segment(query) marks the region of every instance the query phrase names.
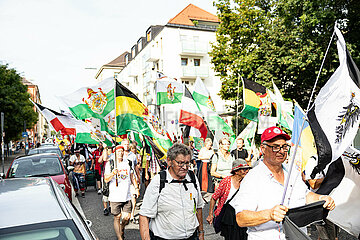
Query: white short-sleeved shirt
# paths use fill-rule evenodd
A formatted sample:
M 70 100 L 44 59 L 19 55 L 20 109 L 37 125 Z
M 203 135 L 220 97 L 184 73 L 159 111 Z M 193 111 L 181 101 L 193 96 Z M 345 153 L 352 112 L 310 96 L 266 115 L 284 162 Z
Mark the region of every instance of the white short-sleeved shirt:
M 108 198 L 110 202 L 126 202 L 131 199 L 130 185 L 131 185 L 130 175 L 131 171 L 130 167 L 127 161 L 122 161 L 121 163 L 117 162 L 117 169 L 119 170 L 118 179 L 118 184 L 116 187 L 116 180 L 115 175 L 111 180 L 109 186 L 109 196 Z M 105 170 L 104 174 L 110 174 L 111 172 L 111 165 L 109 161 L 105 166 Z M 112 155 L 111 158 L 114 162 L 114 155 Z
M 284 188 L 285 187 L 276 180 L 266 165 L 261 161 L 258 166 L 249 171 L 249 172 L 242 181 L 240 189 L 238 193 L 230 203 L 234 207 L 236 214 L 244 210 L 259 211 L 272 208 L 276 205 L 281 204 Z M 248 227 L 248 240 L 269 239 L 285 239 L 282 229 L 282 224 L 273 222 L 275 221 L 271 221 L 252 227 Z M 309 191 L 300 177 L 290 184 L 288 189 L 285 199 L 284 205 L 290 208 L 301 206 L 306 203 L 306 196 Z M 283 164 L 285 179 L 285 183 L 288 176 L 288 173 Z
M 170 183 L 173 179 L 168 170 L 166 170 L 167 178 L 166 176 L 167 182 L 159 195 L 160 179 L 160 174 L 157 174 L 150 183 L 146 190 L 140 212 L 140 215 L 145 216 L 151 219 L 150 221 L 149 228 L 156 236 L 167 239 L 180 239 L 189 238 L 195 231 L 199 224 L 194 208 L 203 208 L 204 202 L 202 198 L 198 181 L 196 178 L 198 188 L 197 191 L 193 183 L 187 183 L 186 185 L 188 189 L 187 192 L 182 183 Z M 191 180 L 189 174 L 185 178 L 190 182 Z

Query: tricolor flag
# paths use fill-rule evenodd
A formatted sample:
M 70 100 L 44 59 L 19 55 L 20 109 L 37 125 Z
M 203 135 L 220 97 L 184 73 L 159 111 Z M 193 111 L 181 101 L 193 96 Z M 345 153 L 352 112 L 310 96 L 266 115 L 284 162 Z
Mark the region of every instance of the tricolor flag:
M 214 104 L 208 91 L 202 80 L 198 77 L 196 80 L 194 87 L 193 96 L 194 101 L 197 103 L 204 116 L 208 126 L 210 130 L 215 131 L 220 131 L 228 134 L 229 138 L 230 137 L 235 135 L 233 131 L 229 125 L 216 113 L 216 110 Z
M 33 102 L 33 103 L 42 114 L 44 116 L 48 123 L 52 125 L 56 132 L 61 131 L 62 136 L 63 135 L 75 135 L 76 132 L 74 122 L 77 121 L 77 120 L 68 116 L 59 113 L 55 111 Z
M 107 78 L 98 84 L 94 86 L 88 87 L 84 87 L 68 95 L 64 96 L 60 98 L 66 105 L 74 116 L 78 119 L 84 119 L 88 118 L 93 117 L 100 119 L 107 117 L 114 108 L 114 90 L 115 82 L 114 78 Z
M 335 32 L 338 38 L 337 42 L 340 65 L 320 91 L 313 105 L 308 113 L 308 117 L 311 129 L 316 140 L 316 145 L 318 153 L 318 164 L 315 168 L 312 174 L 313 176 L 326 168 L 328 164 L 338 159 L 351 144 L 359 128 L 360 116 L 360 94 L 359 83 L 360 75 L 357 67 L 351 57 L 347 49 L 345 41 L 340 31 L 335 26 Z
M 184 91 L 184 85 L 180 82 L 173 80 L 168 79 L 166 80 L 160 80 L 156 81 L 156 85 L 157 105 L 166 104 L 172 104 L 179 103 L 181 102 Z
M 101 142 L 107 145 L 107 146 L 111 146 L 112 144 L 111 138 L 107 138 L 105 134 L 104 134 L 100 131 L 93 128 L 88 124 L 80 120 L 74 120 L 76 121 L 75 125 L 76 131 L 76 136 L 75 141 L 76 143 L 93 144 L 98 144 Z
M 322 183 L 317 193 L 322 194 L 329 195 L 334 199 L 336 206 L 334 210 L 329 212 L 328 218 L 329 220 L 356 237 L 360 235 L 360 192 L 360 151 L 350 146 L 339 159 L 330 164 L 325 178 Z
M 166 130 L 162 127 L 158 118 L 158 117 L 151 113 L 149 113 L 148 124 L 150 129 L 151 129 L 154 140 L 155 141 L 161 145 L 167 152 L 167 149 L 171 147 L 173 144 L 169 135 Z
M 147 122 L 148 110 L 146 106 L 139 100 L 137 96 L 124 86 L 116 80 L 116 110 L 115 108 L 116 117 L 117 135 L 126 134 L 128 130 L 135 131 L 147 136 L 154 136 Z
M 244 148 L 248 150 L 250 150 L 251 149 L 253 140 L 255 136 L 257 126 L 257 122 L 251 121 L 250 122 L 237 137 L 238 138 L 242 138 L 244 141 Z M 236 146 L 235 147 L 236 149 Z
M 282 126 L 292 131 L 292 129 L 294 118 L 292 109 L 293 105 L 291 101 L 284 101 L 280 91 L 277 87 L 273 81 L 273 84 L 275 99 L 277 113 L 278 123 Z
M 201 116 L 201 112 L 197 104 L 194 100 L 192 95 L 186 86 L 185 85 L 184 97 L 183 95 L 182 102 L 182 107 L 180 111 L 180 115 L 179 122 L 185 124 L 185 125 L 193 127 L 199 130 L 201 134 L 201 138 L 205 139 L 207 135 L 207 128 L 205 123 L 202 117 Z
M 244 107 L 240 115 L 241 116 L 250 120 L 258 122 L 258 114 L 259 108 L 263 105 L 263 101 L 267 96 L 268 94 L 265 87 L 255 82 L 249 80 L 243 79 L 243 89 Z

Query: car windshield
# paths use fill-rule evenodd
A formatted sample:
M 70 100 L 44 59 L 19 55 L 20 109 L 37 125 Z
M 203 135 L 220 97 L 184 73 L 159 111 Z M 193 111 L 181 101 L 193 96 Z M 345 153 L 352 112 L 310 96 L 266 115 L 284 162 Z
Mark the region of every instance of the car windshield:
M 9 176 L 7 177 L 12 178 L 28 177 L 35 176 L 51 176 L 63 174 L 63 170 L 59 161 L 60 160 L 55 157 L 43 156 L 39 157 L 40 156 L 29 157 L 25 158 L 15 159 L 10 169 Z

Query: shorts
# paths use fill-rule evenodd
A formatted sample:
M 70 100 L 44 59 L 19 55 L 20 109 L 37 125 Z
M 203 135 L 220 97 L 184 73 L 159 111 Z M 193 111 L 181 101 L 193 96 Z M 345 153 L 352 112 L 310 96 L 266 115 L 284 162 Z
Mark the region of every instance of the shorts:
M 103 195 L 102 201 L 107 203 L 108 201 L 109 203 L 108 196 Z
M 101 181 L 101 177 L 100 170 L 96 170 L 95 168 L 95 178 L 97 181 Z
M 111 212 L 112 215 L 116 216 L 123 212 L 126 213 L 131 213 L 132 208 L 132 204 L 130 200 L 129 201 L 123 202 L 110 202 Z

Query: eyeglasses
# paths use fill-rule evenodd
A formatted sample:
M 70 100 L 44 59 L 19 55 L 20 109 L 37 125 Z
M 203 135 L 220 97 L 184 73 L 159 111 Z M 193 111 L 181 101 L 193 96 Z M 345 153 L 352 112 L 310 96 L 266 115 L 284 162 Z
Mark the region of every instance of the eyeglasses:
M 272 151 L 275 152 L 279 152 L 282 148 L 285 152 L 288 151 L 290 149 L 290 145 L 286 144 L 285 144 L 281 146 L 276 145 L 278 146 L 272 146 L 265 143 L 262 143 L 265 145 L 269 147 L 271 147 Z
M 182 166 L 189 167 L 190 166 L 190 162 L 179 162 L 175 160 L 172 160 L 176 162 L 179 167 L 184 167 Z

